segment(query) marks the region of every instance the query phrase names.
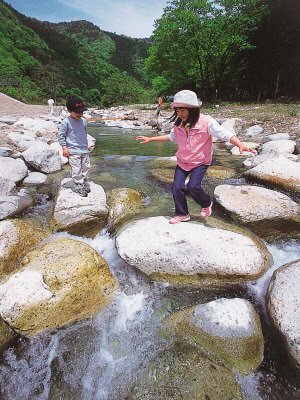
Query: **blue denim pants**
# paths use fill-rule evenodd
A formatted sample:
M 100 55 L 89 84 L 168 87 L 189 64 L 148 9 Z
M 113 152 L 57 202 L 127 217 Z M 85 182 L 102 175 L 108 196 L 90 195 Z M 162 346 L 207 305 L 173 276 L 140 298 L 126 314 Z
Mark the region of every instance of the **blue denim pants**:
M 191 171 L 186 171 L 177 165 L 175 171 L 174 175 L 174 179 L 172 187 L 172 192 L 175 205 L 175 215 L 183 216 L 189 214 L 188 209 L 186 197 L 186 189 L 197 204 L 199 204 L 203 208 L 210 207 L 212 200 L 208 194 L 204 190 L 201 185 L 203 178 L 208 167 L 208 165 L 201 165 L 192 169 Z M 185 183 L 185 179 L 190 175 L 189 181 L 186 187 Z

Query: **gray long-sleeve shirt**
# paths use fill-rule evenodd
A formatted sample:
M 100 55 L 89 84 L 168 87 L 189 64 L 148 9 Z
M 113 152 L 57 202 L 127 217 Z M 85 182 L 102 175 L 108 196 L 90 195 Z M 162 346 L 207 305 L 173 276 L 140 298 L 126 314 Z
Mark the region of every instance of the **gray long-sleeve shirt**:
M 69 116 L 62 121 L 59 129 L 58 136 L 58 141 L 61 146 L 66 146 L 70 154 L 80 154 L 89 152 L 88 148 L 87 131 L 87 122 L 85 118 L 76 119 Z

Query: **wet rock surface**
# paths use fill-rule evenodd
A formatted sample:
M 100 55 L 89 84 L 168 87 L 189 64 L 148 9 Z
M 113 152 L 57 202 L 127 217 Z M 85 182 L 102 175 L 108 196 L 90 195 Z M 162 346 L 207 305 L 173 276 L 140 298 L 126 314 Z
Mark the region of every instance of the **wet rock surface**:
M 284 342 L 298 367 L 300 366 L 300 342 L 299 337 L 300 325 L 300 305 L 299 282 L 299 276 L 300 260 L 284 265 L 275 271 L 268 289 L 267 300 L 267 309 L 273 324 L 284 340 Z
M 22 268 L 17 272 L 7 277 L 0 283 L 0 313 L 4 320 L 17 331 L 25 335 L 31 336 L 43 330 L 54 328 L 94 315 L 110 300 L 117 286 L 105 260 L 93 249 L 85 243 L 69 239 L 56 239 L 26 254 L 22 262 Z
M 257 370 L 263 360 L 264 348 L 264 339 L 259 316 L 250 302 L 243 299 L 228 299 L 223 298 L 210 302 L 201 304 L 184 309 L 174 313 L 167 319 L 165 323 L 169 333 L 175 335 L 175 340 L 195 346 L 211 360 L 222 365 L 235 372 L 246 375 Z

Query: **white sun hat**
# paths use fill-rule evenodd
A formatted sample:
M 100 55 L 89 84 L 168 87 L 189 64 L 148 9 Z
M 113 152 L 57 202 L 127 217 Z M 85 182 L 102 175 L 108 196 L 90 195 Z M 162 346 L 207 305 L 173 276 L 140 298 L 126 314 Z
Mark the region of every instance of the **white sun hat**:
M 201 107 L 202 103 L 197 97 L 196 93 L 192 91 L 188 90 L 182 90 L 175 94 L 174 99 L 172 104 L 171 102 L 171 108 L 181 107 L 192 108 L 196 108 Z

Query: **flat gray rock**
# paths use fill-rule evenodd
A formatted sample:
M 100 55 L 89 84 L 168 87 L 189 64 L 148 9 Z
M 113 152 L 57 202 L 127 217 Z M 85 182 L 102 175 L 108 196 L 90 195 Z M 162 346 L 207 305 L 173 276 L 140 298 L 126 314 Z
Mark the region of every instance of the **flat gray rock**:
M 182 277 L 193 277 L 192 280 L 197 281 L 199 276 L 212 278 L 218 280 L 229 278 L 245 280 L 261 276 L 270 264 L 270 255 L 264 246 L 250 237 L 233 231 L 207 226 L 203 224 L 190 222 L 171 225 L 168 218 L 160 216 L 139 220 L 125 226 L 117 235 L 116 244 L 119 255 L 129 264 L 139 269 L 153 279 L 164 280 L 174 279 L 180 281 Z
M 292 161 L 281 155 L 278 156 L 266 161 L 259 164 L 253 168 L 245 172 L 243 175 L 251 179 L 262 181 L 266 184 L 279 186 L 291 191 L 300 192 L 300 163 Z
M 289 198 L 288 196 L 276 191 L 256 186 L 244 185 L 239 186 L 231 185 L 220 185 L 215 188 L 214 195 L 217 202 L 230 214 L 232 218 L 243 223 L 253 222 L 268 219 L 293 219 L 299 217 L 300 222 L 300 206 Z

